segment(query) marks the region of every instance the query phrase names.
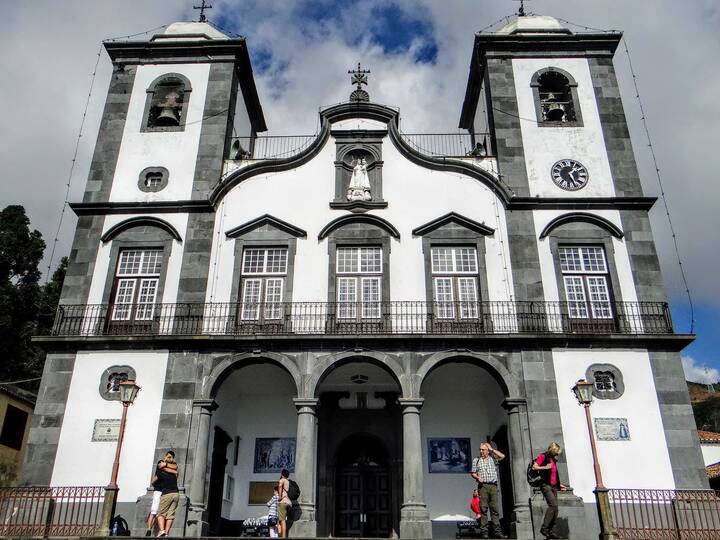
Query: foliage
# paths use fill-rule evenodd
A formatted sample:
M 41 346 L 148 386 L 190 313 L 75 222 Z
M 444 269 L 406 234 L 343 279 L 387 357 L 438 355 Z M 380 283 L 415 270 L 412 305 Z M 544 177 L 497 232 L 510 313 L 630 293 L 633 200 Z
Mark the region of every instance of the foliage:
M 720 432 L 720 393 L 716 389 L 720 386 L 720 382 L 715 385 L 708 385 L 690 382 L 688 380 L 687 385 L 696 422 L 697 429 L 702 430 L 716 432 Z

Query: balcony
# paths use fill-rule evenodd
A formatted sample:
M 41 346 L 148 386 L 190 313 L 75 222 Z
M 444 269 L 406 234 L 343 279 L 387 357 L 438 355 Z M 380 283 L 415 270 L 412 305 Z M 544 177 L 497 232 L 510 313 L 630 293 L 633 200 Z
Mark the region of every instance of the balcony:
M 610 305 L 610 318 L 580 318 L 569 315 L 578 311 L 566 302 L 445 302 L 397 301 L 393 302 L 342 303 L 308 302 L 262 304 L 250 303 L 163 304 L 124 306 L 120 309 L 108 304 L 59 306 L 51 335 L 55 337 L 134 336 L 350 336 L 428 335 L 435 336 L 527 335 L 613 335 L 665 335 L 674 334 L 668 304 L 653 302 L 618 302 Z

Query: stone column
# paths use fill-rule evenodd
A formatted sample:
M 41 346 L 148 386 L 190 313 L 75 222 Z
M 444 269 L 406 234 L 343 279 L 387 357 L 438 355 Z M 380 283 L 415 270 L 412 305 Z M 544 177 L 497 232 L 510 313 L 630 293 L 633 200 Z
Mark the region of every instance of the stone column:
M 317 536 L 316 507 L 315 503 L 316 491 L 317 423 L 316 412 L 319 400 L 315 398 L 297 398 L 293 400 L 297 410 L 298 416 L 295 461 L 295 479 L 301 490 L 300 497 L 298 501 L 301 512 L 298 520 L 292 524 L 292 536 L 299 538 L 313 538 Z
M 432 538 L 432 530 L 427 507 L 424 501 L 424 492 L 423 488 L 424 478 L 423 474 L 421 428 L 420 423 L 420 410 L 425 399 L 419 398 L 400 398 L 398 401 L 402 409 L 403 422 L 403 502 L 401 507 L 400 526 L 400 538 L 427 539 Z
M 207 502 L 205 498 L 207 469 L 208 463 L 208 450 L 210 438 L 210 431 L 212 412 L 218 408 L 216 401 L 211 400 L 193 400 L 193 408 L 197 410 L 198 425 L 190 488 L 188 492 L 189 501 L 188 524 L 187 534 L 191 537 L 207 536 L 208 531 L 208 525 L 206 512 L 207 508 Z
M 515 531 L 515 538 L 533 538 L 533 529 L 531 515 L 531 498 L 530 487 L 527 482 L 527 465 L 532 458 L 529 440 L 529 429 L 527 423 L 527 403 L 524 398 L 508 397 L 502 404 L 508 413 L 508 429 L 509 455 L 513 488 L 513 512 L 512 521 Z

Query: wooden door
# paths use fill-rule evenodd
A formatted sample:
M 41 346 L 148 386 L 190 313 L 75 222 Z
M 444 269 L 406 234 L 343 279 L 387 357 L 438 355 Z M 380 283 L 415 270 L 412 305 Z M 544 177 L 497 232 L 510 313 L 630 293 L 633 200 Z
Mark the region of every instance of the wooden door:
M 339 474 L 337 497 L 336 535 L 340 537 L 368 537 L 379 538 L 388 537 L 392 526 L 392 514 L 390 480 L 390 475 L 385 468 L 378 466 L 358 466 L 343 468 Z

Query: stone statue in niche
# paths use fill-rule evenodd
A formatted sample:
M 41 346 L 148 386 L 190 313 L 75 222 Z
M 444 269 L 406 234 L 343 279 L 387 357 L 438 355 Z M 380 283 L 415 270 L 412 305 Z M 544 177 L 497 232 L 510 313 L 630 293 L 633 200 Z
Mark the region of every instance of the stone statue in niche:
M 367 170 L 367 166 L 365 158 L 362 157 L 354 159 L 353 170 L 346 196 L 348 201 L 369 201 L 372 199 L 370 183 Z

